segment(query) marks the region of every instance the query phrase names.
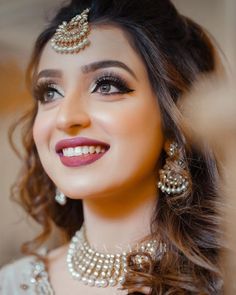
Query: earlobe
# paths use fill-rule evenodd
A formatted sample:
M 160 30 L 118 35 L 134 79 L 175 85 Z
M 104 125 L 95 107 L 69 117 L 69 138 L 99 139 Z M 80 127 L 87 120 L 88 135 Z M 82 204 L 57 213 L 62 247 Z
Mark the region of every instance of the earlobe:
M 168 152 L 170 149 L 170 147 L 173 142 L 172 140 L 168 139 L 167 138 L 164 142 L 164 143 L 163 147 L 166 153 L 168 154 Z

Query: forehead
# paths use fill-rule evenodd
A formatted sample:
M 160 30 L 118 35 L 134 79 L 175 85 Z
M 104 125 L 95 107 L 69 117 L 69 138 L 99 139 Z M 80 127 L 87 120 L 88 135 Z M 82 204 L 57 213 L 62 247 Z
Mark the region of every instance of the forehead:
M 52 68 L 50 69 L 72 70 L 72 68 L 82 66 L 86 64 L 101 60 L 117 60 L 122 62 L 131 67 L 135 71 L 145 70 L 144 64 L 141 59 L 137 53 L 131 46 L 126 35 L 122 29 L 112 26 L 105 25 L 107 26 L 100 26 L 92 27 L 88 37 L 90 44 L 82 50 L 77 53 L 73 54 L 63 54 L 55 52 L 51 47 L 50 42 L 48 42 L 43 51 L 39 63 L 38 68 L 38 72 L 44 69 Z

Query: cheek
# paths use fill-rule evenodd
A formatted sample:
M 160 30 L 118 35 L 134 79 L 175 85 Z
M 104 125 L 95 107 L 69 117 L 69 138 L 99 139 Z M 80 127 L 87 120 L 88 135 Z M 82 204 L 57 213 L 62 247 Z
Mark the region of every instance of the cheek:
M 40 150 L 40 148 L 44 145 L 48 143 L 48 141 L 50 134 L 51 129 L 52 131 L 53 122 L 52 117 L 48 116 L 47 117 L 42 115 L 43 114 L 38 113 L 35 119 L 33 127 L 33 136 L 37 149 Z
M 133 157 L 134 160 L 138 158 L 151 165 L 157 161 L 159 157 L 160 152 L 163 146 L 163 134 L 161 120 L 161 115 L 159 110 L 158 105 L 145 103 L 134 110 L 133 112 L 124 114 L 125 121 L 124 136 L 130 156 Z
M 137 139 L 137 143 L 144 144 L 150 140 L 156 139 L 157 141 L 158 136 L 161 142 L 162 140 L 162 131 L 161 116 L 158 104 L 155 100 L 155 98 L 148 100 L 137 98 L 132 99 L 134 100 L 125 101 L 118 104 L 114 104 L 114 108 L 112 107 L 104 107 L 97 113 L 96 118 L 101 124 L 103 129 L 111 137 L 112 141 L 119 141 L 122 139 L 126 140 L 127 143 L 131 141 L 132 138 L 134 144 Z
M 102 127 L 106 132 L 110 138 L 111 146 L 115 156 L 114 160 L 118 162 L 117 168 L 122 156 L 122 160 L 127 163 L 130 169 L 134 169 L 134 167 L 146 165 L 144 166 L 148 169 L 153 169 L 153 165 L 157 162 L 163 145 L 163 134 L 160 110 L 155 98 L 145 99 L 138 97 L 133 99 L 119 104 L 115 104 L 114 108 L 104 109 L 100 113 L 99 120 L 103 125 Z

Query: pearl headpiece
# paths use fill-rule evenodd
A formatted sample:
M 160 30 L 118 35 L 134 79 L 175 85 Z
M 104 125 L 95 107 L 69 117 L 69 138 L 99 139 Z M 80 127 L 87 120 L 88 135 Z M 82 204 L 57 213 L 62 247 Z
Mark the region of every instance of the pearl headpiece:
M 89 33 L 88 13 L 91 9 L 87 8 L 80 14 L 74 17 L 68 22 L 64 21 L 57 29 L 56 32 L 51 40 L 51 45 L 54 50 L 59 53 L 76 53 L 85 48 L 90 43 L 87 37 Z

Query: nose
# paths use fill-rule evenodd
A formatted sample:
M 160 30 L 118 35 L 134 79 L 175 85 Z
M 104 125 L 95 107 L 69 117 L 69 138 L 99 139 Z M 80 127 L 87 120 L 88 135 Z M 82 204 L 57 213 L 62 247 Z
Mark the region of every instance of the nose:
M 81 99 L 78 95 L 74 94 L 73 95 L 69 95 L 64 97 L 59 106 L 56 119 L 56 125 L 58 129 L 67 132 L 71 131 L 72 129 L 79 128 L 84 128 L 90 125 L 91 122 L 88 107 L 86 104 L 86 102 Z

